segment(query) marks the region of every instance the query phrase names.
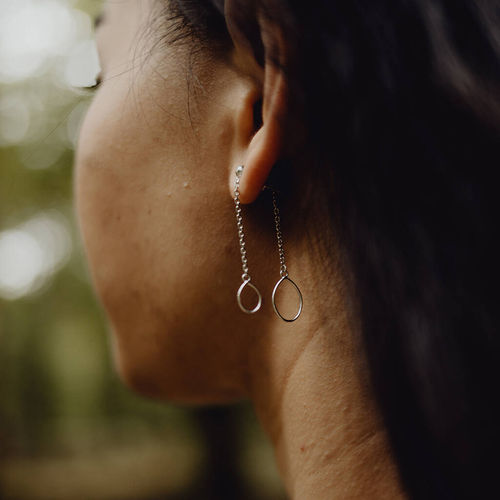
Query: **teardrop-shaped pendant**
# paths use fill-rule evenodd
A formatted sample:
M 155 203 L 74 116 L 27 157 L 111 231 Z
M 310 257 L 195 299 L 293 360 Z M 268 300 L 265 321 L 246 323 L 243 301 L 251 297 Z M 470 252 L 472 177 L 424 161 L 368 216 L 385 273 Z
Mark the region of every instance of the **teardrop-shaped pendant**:
M 286 322 L 293 322 L 298 319 L 301 314 L 303 307 L 303 298 L 301 292 L 299 288 L 294 281 L 289 278 L 287 274 L 278 281 L 274 287 L 272 294 L 272 304 L 275 312 L 280 318 Z M 299 308 L 297 313 L 292 319 L 288 319 L 283 316 L 279 311 L 276 304 L 275 298 L 278 288 L 282 285 L 285 280 L 288 280 L 293 286 L 297 292 L 299 299 Z
M 248 314 L 252 314 L 256 312 L 260 309 L 262 302 L 262 297 L 259 291 L 249 280 L 245 280 L 241 285 L 238 290 L 237 295 L 237 301 L 240 308 L 243 312 Z M 257 295 L 258 299 L 256 306 L 252 309 L 248 309 L 243 305 L 241 296 L 243 291 L 246 286 L 248 286 L 254 290 Z

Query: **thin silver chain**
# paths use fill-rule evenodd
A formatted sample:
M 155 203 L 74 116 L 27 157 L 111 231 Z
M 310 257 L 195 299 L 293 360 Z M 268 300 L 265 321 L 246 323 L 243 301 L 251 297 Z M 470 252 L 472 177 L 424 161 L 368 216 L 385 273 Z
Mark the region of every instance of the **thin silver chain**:
M 242 279 L 244 282 L 252 280 L 249 273 L 248 263 L 244 238 L 244 234 L 242 216 L 242 212 L 240 200 L 240 194 L 239 190 L 240 178 L 243 171 L 243 166 L 239 166 L 236 170 L 236 177 L 234 195 L 235 206 L 240 250 L 243 274 L 242 275 Z
M 280 214 L 278 206 L 277 197 L 277 193 L 273 188 L 272 192 L 273 202 L 273 208 L 276 230 L 278 247 L 280 263 L 280 277 L 288 277 L 287 267 L 285 261 L 285 256 L 282 236 L 280 224 Z

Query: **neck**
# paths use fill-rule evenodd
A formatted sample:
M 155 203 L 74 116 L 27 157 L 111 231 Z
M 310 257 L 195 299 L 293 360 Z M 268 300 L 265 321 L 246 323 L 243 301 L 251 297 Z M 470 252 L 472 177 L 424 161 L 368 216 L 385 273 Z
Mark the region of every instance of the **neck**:
M 334 321 L 321 321 L 310 319 L 321 317 L 320 312 L 310 310 L 310 318 L 305 315 L 293 324 L 274 322 L 276 326 L 260 347 L 252 390 L 252 395 L 258 417 L 272 441 L 281 475 L 292 500 L 347 498 L 403 498 L 395 466 L 387 441 L 387 437 L 366 382 L 361 375 L 363 362 L 359 355 L 361 351 L 348 324 L 342 301 L 337 297 L 334 304 L 329 303 L 329 315 Z M 301 279 L 306 296 L 312 297 L 314 292 L 305 279 Z

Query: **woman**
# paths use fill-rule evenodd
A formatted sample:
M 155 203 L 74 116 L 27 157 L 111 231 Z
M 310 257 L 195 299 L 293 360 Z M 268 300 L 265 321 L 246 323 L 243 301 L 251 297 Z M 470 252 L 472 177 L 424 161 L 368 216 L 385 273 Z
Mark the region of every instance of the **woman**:
M 288 0 L 129 0 L 106 3 L 97 34 L 103 79 L 83 126 L 78 149 L 76 184 L 78 211 L 95 285 L 111 321 L 117 366 L 125 382 L 143 394 L 185 403 L 226 403 L 249 397 L 273 443 L 286 487 L 292 499 L 376 498 L 491 498 L 495 493 L 496 452 L 500 444 L 498 391 L 499 346 L 495 294 L 498 278 L 494 173 L 500 158 L 500 24 L 498 6 L 494 0 L 377 0 L 304 2 Z

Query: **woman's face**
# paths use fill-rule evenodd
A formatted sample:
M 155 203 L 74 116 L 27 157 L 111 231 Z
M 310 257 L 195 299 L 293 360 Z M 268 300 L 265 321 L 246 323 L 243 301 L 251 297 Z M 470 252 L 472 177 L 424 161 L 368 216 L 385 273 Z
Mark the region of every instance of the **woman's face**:
M 77 209 L 94 283 L 110 319 L 117 363 L 123 378 L 137 390 L 151 395 L 184 401 L 227 401 L 244 395 L 252 343 L 272 312 L 262 310 L 258 317 L 244 315 L 237 306 L 235 294 L 240 283 L 241 269 L 233 202 L 229 188 L 235 167 L 244 161 L 246 135 L 251 135 L 253 119 L 240 105 L 253 91 L 252 81 L 222 61 L 199 56 L 201 63 L 193 59 L 192 41 L 173 46 L 159 40 L 168 23 L 159 23 L 157 1 L 124 0 L 120 2 L 107 2 L 97 36 L 103 82 L 96 93 L 81 130 L 76 160 Z M 266 255 L 275 248 L 266 239 L 251 222 L 251 208 L 244 207 L 244 220 L 252 277 L 264 284 L 277 265 L 266 267 Z

